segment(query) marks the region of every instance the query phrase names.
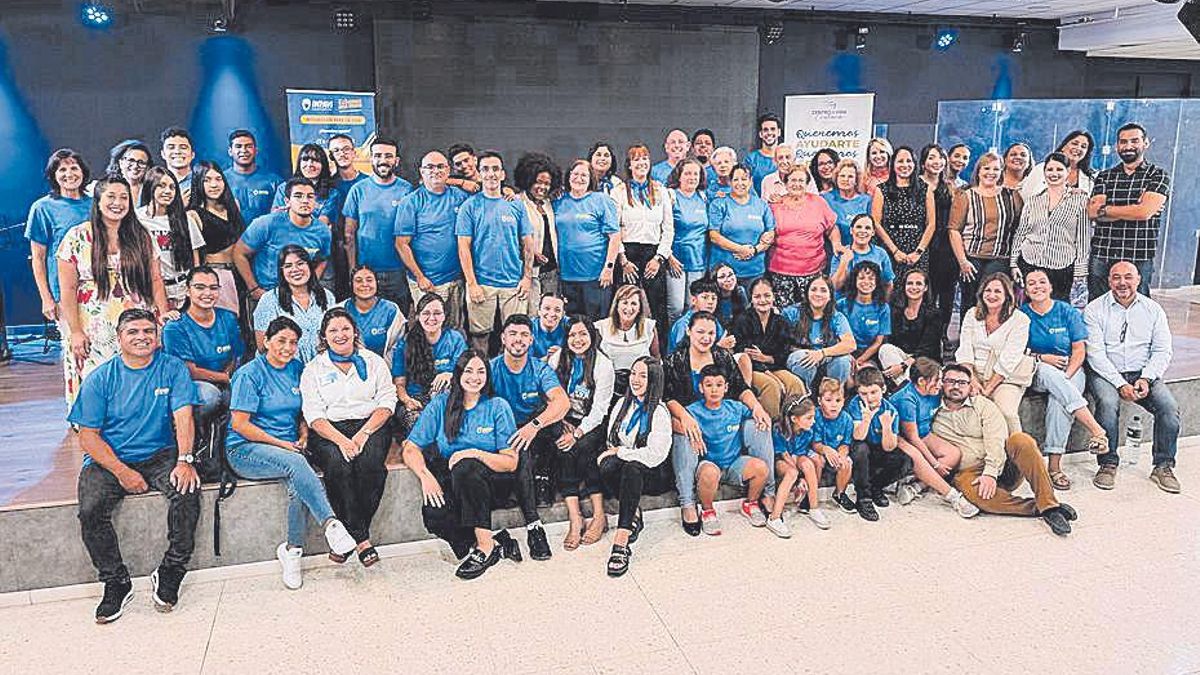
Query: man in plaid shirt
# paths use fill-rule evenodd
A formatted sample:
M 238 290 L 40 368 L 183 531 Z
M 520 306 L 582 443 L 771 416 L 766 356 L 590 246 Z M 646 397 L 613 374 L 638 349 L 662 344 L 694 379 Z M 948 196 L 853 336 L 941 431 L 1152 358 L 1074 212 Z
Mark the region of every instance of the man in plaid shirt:
M 1138 291 L 1149 298 L 1161 217 L 1170 190 L 1170 179 L 1163 169 L 1145 160 L 1145 153 L 1151 144 L 1145 129 L 1137 123 L 1127 123 L 1118 130 L 1117 151 L 1122 163 L 1099 173 L 1096 177 L 1089 205 L 1089 217 L 1095 221 L 1089 271 L 1089 298 L 1094 299 L 1108 291 L 1108 270 L 1115 262 L 1126 260 L 1135 264 L 1142 276 Z

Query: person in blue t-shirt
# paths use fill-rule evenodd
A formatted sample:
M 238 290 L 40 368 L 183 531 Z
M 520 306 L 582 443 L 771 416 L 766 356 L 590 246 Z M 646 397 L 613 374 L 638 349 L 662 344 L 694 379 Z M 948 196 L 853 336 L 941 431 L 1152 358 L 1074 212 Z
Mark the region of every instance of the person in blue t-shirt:
M 299 361 L 306 363 L 316 356 L 319 330 L 325 312 L 335 304 L 334 295 L 320 285 L 314 262 L 310 259 L 306 250 L 288 243 L 280 252 L 276 273 L 281 282 L 279 286 L 262 296 L 254 310 L 252 323 L 257 348 L 262 350 L 265 331 L 274 318 L 284 315 L 296 322 L 301 328 L 299 351 Z
M 329 137 L 327 141 L 328 154 L 332 161 L 333 165 L 331 169 L 334 176 L 334 191 L 331 197 L 337 214 L 342 215 L 342 209 L 350 189 L 359 182 L 368 179 L 368 174 L 359 171 L 356 165 L 358 157 L 358 148 L 353 138 L 344 133 L 338 133 Z
M 283 583 L 293 591 L 302 585 L 301 561 L 306 530 L 305 510 L 322 527 L 332 555 L 344 556 L 354 551 L 356 544 L 343 524 L 336 518 L 323 485 L 303 453 L 307 446 L 309 430 L 302 417 L 302 398 L 300 387 L 303 365 L 296 357 L 302 329 L 288 317 L 277 317 L 267 326 L 263 352 L 235 372 L 232 380 L 231 409 L 226 455 L 231 467 L 238 476 L 251 480 L 284 479 L 288 489 L 287 540 L 277 546 L 276 555 L 281 564 Z
M 794 324 L 793 341 L 797 348 L 788 357 L 787 368 L 811 390 L 819 372 L 845 383 L 849 381 L 853 364 L 852 354 L 857 347 L 850 323 L 843 314 L 836 309 L 833 300 L 833 285 L 827 277 L 819 276 L 811 281 L 807 290 L 807 302 L 804 306 L 785 308 L 780 312 L 783 317 Z
M 551 553 L 537 510 L 538 504 L 549 505 L 553 500 L 553 484 L 551 478 L 558 451 L 555 443 L 562 435 L 561 422 L 570 410 L 570 400 L 552 368 L 544 362 L 530 357 L 529 350 L 532 343 L 531 321 L 526 315 L 514 314 L 505 321 L 501 333 L 502 353 L 490 361 L 490 377 L 495 395 L 507 401 L 512 409 L 517 429 L 510 440 L 511 446 L 521 456 L 517 472 L 516 493 L 526 524 L 531 557 L 536 560 L 547 560 Z
M 668 337 L 668 353 L 674 352 L 686 336 L 691 317 L 697 312 L 704 312 L 715 313 L 718 305 L 719 292 L 716 283 L 704 277 L 693 282 L 689 288 L 690 298 L 690 309 L 679 317 L 671 327 Z M 733 350 L 736 345 L 736 338 L 731 334 L 727 334 L 724 327 L 719 322 L 716 328 L 717 341 L 714 346 L 729 350 Z
M 847 294 L 852 292 L 852 287 L 848 283 L 851 271 L 863 261 L 873 261 L 880 269 L 880 276 L 889 295 L 890 295 L 895 276 L 891 258 L 883 248 L 872 243 L 875 233 L 875 223 L 869 214 L 862 214 L 854 218 L 851 225 L 851 236 L 848 253 L 834 253 L 830 263 L 830 277 L 836 290 Z
M 667 280 L 667 301 L 668 319 L 674 321 L 684 311 L 686 296 L 691 283 L 706 275 L 708 256 L 708 202 L 705 193 L 704 166 L 696 159 L 683 159 L 669 175 L 666 182 L 672 202 L 674 238 Z
M 1031 320 L 1026 348 L 1037 361 L 1031 390 L 1048 392 L 1045 422 L 1046 430 L 1043 452 L 1048 456 L 1048 469 L 1052 483 L 1057 490 L 1069 489 L 1071 482 L 1061 468 L 1061 459 L 1064 454 L 1073 421 L 1079 421 L 1089 433 L 1088 449 L 1094 453 L 1105 453 L 1108 449 L 1108 436 L 1088 407 L 1083 395 L 1086 379 L 1083 366 L 1086 355 L 1087 329 L 1081 312 L 1069 304 L 1052 298 L 1052 284 L 1045 269 L 1033 269 L 1025 274 L 1025 290 L 1028 301 L 1019 308 Z
M 846 490 L 852 479 L 855 460 L 852 447 L 853 422 L 844 408 L 845 398 L 845 384 L 836 379 L 825 376 L 814 389 L 817 406 L 813 429 L 813 447 L 817 457 L 816 464 L 823 474 L 825 466 L 834 474 L 835 486 L 831 501 L 847 513 L 854 513 L 857 509 L 855 502 L 848 497 Z M 818 496 L 809 501 L 810 508 L 816 507 L 820 500 Z
M 438 293 L 446 302 L 448 326 L 457 329 L 462 326 L 464 305 L 462 270 L 458 255 L 458 245 L 454 232 L 458 214 L 463 203 L 471 195 L 459 188 L 447 185 L 450 164 L 442 153 L 434 151 L 426 154 L 420 164 L 421 186 L 403 198 L 397 208 L 393 225 L 394 244 L 401 260 L 407 269 L 409 293 L 414 304 L 426 293 Z
M 502 396 L 493 395 L 492 374 L 484 353 L 468 349 L 456 360 L 449 390 L 434 396 L 403 444 L 403 462 L 419 479 L 423 495 L 422 515 L 426 530 L 447 542 L 461 563 L 455 574 L 462 579 L 476 579 L 503 557 L 519 563 L 522 558 L 519 545 L 504 528 L 493 534 L 491 513 L 494 497 L 506 490 L 499 480 L 518 471 L 520 452 L 511 445 L 517 427 L 511 409 Z
M 378 296 L 377 274 L 371 267 L 361 264 L 351 270 L 351 283 L 352 297 L 346 300 L 343 305 L 359 329 L 363 344 L 367 349 L 383 357 L 390 367 L 395 344 L 404 333 L 407 322 L 406 318 L 396 303 Z
M 453 368 L 459 357 L 467 348 L 466 340 L 458 331 L 447 326 L 446 303 L 437 293 L 429 293 L 422 297 L 413 310 L 413 318 L 404 335 L 397 340 L 391 355 L 391 372 L 397 391 L 399 402 L 397 409 L 397 436 L 402 437 L 416 424 L 421 412 L 432 396 L 449 388 Z
M 729 263 L 738 275 L 740 285 L 748 291 L 749 285 L 765 272 L 766 251 L 770 249 L 775 237 L 775 222 L 773 213 L 765 201 L 750 192 L 751 176 L 749 168 L 744 165 L 737 165 L 732 169 L 730 179 L 731 191 L 728 196 L 711 200 L 708 207 L 709 235 L 712 245 L 709 261 L 710 269 L 721 263 Z
M 243 218 L 247 223 L 270 212 L 275 192 L 279 184 L 283 182 L 282 177 L 259 166 L 257 162 L 258 150 L 255 135 L 248 129 L 236 129 L 229 134 L 229 142 L 228 153 L 232 161 L 232 166 L 224 175 L 236 200 Z
M 753 179 L 753 185 L 756 192 L 761 193 L 761 185 L 764 178 L 776 170 L 774 159 L 775 149 L 779 142 L 782 134 L 782 127 L 779 117 L 773 113 L 766 113 L 758 117 L 757 122 L 758 147 L 745 156 L 743 163 L 750 167 Z
M 329 228 L 312 217 L 317 194 L 312 182 L 304 178 L 293 178 L 283 185 L 289 200 L 287 210 L 272 213 L 255 219 L 242 234 L 235 247 L 234 262 L 247 287 L 247 293 L 256 301 L 280 283 L 277 270 L 280 252 L 287 244 L 302 247 L 316 263 L 316 274 L 321 277 L 331 253 L 332 240 Z
M 899 417 L 895 407 L 885 399 L 886 381 L 881 371 L 874 367 L 865 367 L 856 376 L 857 394 L 846 403 L 846 410 L 853 422 L 853 448 L 854 468 L 852 478 L 856 487 L 857 511 L 865 520 L 874 521 L 879 517 L 874 507 L 887 507 L 891 503 L 884 494 L 884 488 L 899 480 L 911 469 L 907 454 L 898 451 Z
M 183 360 L 197 386 L 200 403 L 195 412 L 198 422 L 206 422 L 227 408 L 229 401 L 229 388 L 233 372 L 240 365 L 244 349 L 244 342 L 237 316 L 233 312 L 216 307 L 220 291 L 220 281 L 214 269 L 201 265 L 190 270 L 187 279 L 187 298 L 182 315 L 178 320 L 168 322 L 163 328 L 163 351 Z
M 403 265 L 395 245 L 394 228 L 396 212 L 402 200 L 414 190 L 412 184 L 397 175 L 396 170 L 400 160 L 398 142 L 389 138 L 376 138 L 370 146 L 372 175 L 346 186 L 347 191 L 341 211 L 343 215 L 348 266 L 353 269 L 361 265 L 369 266 L 374 272 L 379 296 L 406 310 L 412 307 Z
M 149 310 L 131 309 L 121 312 L 116 325 L 119 353 L 87 375 L 67 419 L 79 429 L 79 442 L 85 455 L 78 482 L 79 517 L 82 540 L 106 590 L 95 614 L 97 623 L 109 623 L 119 618 L 134 593 L 112 522 L 113 511 L 126 494 L 140 494 L 154 488 L 168 499 L 169 547 L 157 569 L 151 574 L 155 605 L 162 611 L 170 611 L 178 601 L 178 591 L 193 550 L 194 534 L 200 511 L 199 491 L 200 479 L 194 467 L 192 451 L 194 436 L 192 406 L 200 402 L 186 366 L 176 357 L 156 350 L 159 340 L 157 319 Z
M 551 356 L 562 349 L 566 333 L 566 324 L 563 320 L 565 315 L 565 301 L 563 297 L 554 293 L 544 293 L 539 302 L 537 318 L 531 317 L 533 342 L 530 348 L 530 355 L 534 358 L 548 361 Z
M 887 301 L 887 292 L 880 280 L 880 269 L 874 262 L 864 261 L 855 266 L 851 272 L 849 288 L 854 290 L 838 300 L 837 308 L 849 322 L 856 344 L 854 366 L 856 370 L 876 362 L 879 349 L 891 334 L 891 308 Z
M 777 481 L 777 491 L 782 497 L 778 498 L 768 518 L 766 527 L 773 533 L 782 538 L 790 538 L 791 529 L 781 516 L 794 489 L 798 508 L 820 529 L 829 529 L 831 523 L 819 505 L 819 482 L 822 468 L 822 461 L 814 446 L 816 438 L 815 427 L 816 408 L 813 400 L 807 396 L 791 395 L 782 404 L 780 418 L 775 425 L 772 435 Z
M 620 242 L 620 229 L 617 209 L 614 201 L 602 192 L 596 192 L 597 185 L 588 160 L 575 160 L 568 174 L 568 191 L 554 202 L 560 270 L 560 293 L 567 299 L 567 312 L 592 317 L 605 316 L 611 303 L 614 269 Z
M 862 171 L 858 163 L 852 159 L 844 158 L 836 165 L 834 177 L 835 184 L 834 189 L 819 193 L 836 215 L 836 223 L 843 243 L 852 242 L 851 221 L 860 214 L 869 214 L 871 210 L 872 195 L 860 192 Z
M 655 164 L 650 170 L 650 178 L 665 185 L 673 171 L 688 155 L 691 145 L 687 133 L 680 129 L 676 128 L 670 130 L 664 140 L 664 151 L 667 158 Z
M 286 183 L 293 179 L 306 179 L 314 186 L 315 198 L 313 209 L 313 219 L 322 223 L 329 229 L 341 218 L 338 209 L 339 192 L 328 154 L 318 143 L 306 143 L 299 149 L 293 173 L 289 180 L 277 186 L 272 202 L 272 211 L 284 211 L 290 208 L 290 189 Z
M 713 505 L 721 483 L 746 488 L 747 493 L 741 504 L 741 512 L 754 527 L 763 527 L 768 521 L 759 500 L 772 477 L 771 464 L 773 452 L 769 433 L 758 430 L 751 410 L 739 401 L 725 399 L 728 383 L 725 370 L 714 363 L 702 367 L 699 376 L 699 387 L 702 398 L 689 404 L 686 409 L 699 427 L 702 442 L 693 445 L 691 453 L 673 453 L 677 485 L 681 493 L 693 492 L 701 507 L 701 528 L 705 534 L 716 536 L 722 533 L 719 519 Z
M 469 335 L 473 348 L 486 353 L 490 336 L 498 316 L 501 323 L 511 315 L 526 310 L 532 279 L 534 256 L 533 226 L 522 202 L 506 199 L 502 191 L 505 172 L 502 157 L 492 150 L 479 154 L 478 167 L 483 189 L 467 200 L 459 211 L 454 232 L 458 242 L 458 254 L 465 280 Z
M 68 230 L 90 219 L 92 198 L 83 193 L 90 177 L 88 165 L 78 153 L 71 149 L 60 149 L 52 153 L 45 168 L 45 176 L 51 187 L 50 193 L 36 200 L 29 209 L 24 236 L 29 240 L 33 275 L 41 303 L 42 316 L 49 321 L 56 321 L 59 315 L 58 302 L 60 296 L 56 260 L 57 251 Z

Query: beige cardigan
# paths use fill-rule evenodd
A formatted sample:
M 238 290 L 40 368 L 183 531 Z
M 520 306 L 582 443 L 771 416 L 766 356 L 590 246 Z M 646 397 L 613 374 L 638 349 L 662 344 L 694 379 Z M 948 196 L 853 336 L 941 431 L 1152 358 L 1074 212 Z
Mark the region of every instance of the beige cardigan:
M 985 328 L 985 322 L 976 318 L 973 308 L 964 313 L 960 335 L 960 343 L 954 356 L 957 362 L 972 365 L 981 380 L 986 381 L 984 374 L 994 354 L 995 358 L 994 373 L 1000 374 L 1006 381 L 1023 379 L 1023 362 L 1025 358 L 1031 320 L 1022 312 L 1014 308 L 1012 315 L 995 331 L 989 335 Z
M 520 199 L 527 212 L 533 232 L 534 253 L 540 254 L 543 249 L 543 238 L 542 215 L 538 209 L 538 205 L 523 192 Z M 541 206 L 546 216 L 550 234 L 552 238 L 551 245 L 556 261 L 559 257 L 555 216 L 551 202 L 548 200 Z M 534 272 L 535 278 L 539 266 L 534 265 Z

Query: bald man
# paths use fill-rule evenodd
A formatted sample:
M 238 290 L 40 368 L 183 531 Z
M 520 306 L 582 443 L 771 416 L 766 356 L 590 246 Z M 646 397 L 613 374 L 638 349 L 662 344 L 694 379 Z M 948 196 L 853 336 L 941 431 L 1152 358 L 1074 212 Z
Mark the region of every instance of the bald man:
M 1110 452 L 1096 456 L 1099 466 L 1093 480 L 1095 487 L 1105 490 L 1114 489 L 1119 461 L 1117 446 L 1122 435 L 1119 426 L 1120 402 L 1125 401 L 1138 405 L 1151 415 L 1154 420 L 1151 481 L 1167 493 L 1180 493 L 1181 487 L 1173 472 L 1180 426 L 1179 406 L 1162 378 L 1172 356 L 1172 338 L 1164 311 L 1158 303 L 1137 291 L 1141 281 L 1137 265 L 1124 259 L 1113 264 L 1109 270 L 1108 283 L 1110 290 L 1088 304 L 1084 313 L 1088 334 L 1087 344 L 1088 386 L 1095 399 L 1095 416 L 1108 435 Z
M 671 130 L 664 139 L 664 150 L 666 154 L 666 159 L 654 165 L 651 169 L 650 175 L 653 180 L 666 184 L 671 173 L 679 162 L 686 157 L 691 148 L 691 144 L 687 134 L 682 130 L 677 128 Z

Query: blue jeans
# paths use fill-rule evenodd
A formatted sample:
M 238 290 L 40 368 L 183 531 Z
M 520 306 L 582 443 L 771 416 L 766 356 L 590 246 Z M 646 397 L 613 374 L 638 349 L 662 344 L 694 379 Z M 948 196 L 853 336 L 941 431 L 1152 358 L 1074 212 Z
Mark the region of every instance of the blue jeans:
M 790 371 L 804 382 L 809 391 L 814 391 L 813 382 L 818 372 L 823 370 L 824 376 L 834 378 L 845 384 L 850 379 L 852 359 L 850 355 L 845 355 L 830 357 L 823 363 L 817 366 L 807 366 L 801 363 L 803 356 L 810 350 L 798 349 L 788 357 L 787 367 Z
M 1111 266 L 1120 260 L 1092 256 L 1089 261 L 1088 285 L 1090 301 L 1109 291 L 1108 275 Z M 1141 277 L 1138 292 L 1148 297 L 1150 296 L 1150 286 L 1154 270 L 1154 259 L 1144 261 L 1132 262 L 1137 268 Z
M 195 411 L 195 416 L 201 420 L 208 420 L 229 406 L 230 398 L 230 389 L 223 389 L 207 381 L 194 381 L 198 391 L 201 402 Z
M 1145 398 L 1134 402 L 1152 415 L 1154 419 L 1152 458 L 1155 467 L 1163 466 L 1174 467 L 1180 426 L 1180 418 L 1178 404 L 1165 383 L 1159 378 L 1151 383 L 1149 395 Z M 1088 387 L 1095 399 L 1095 416 L 1108 435 L 1110 452 L 1097 456 L 1098 464 L 1115 466 L 1120 463 L 1117 449 L 1121 431 L 1119 425 L 1120 399 L 1118 391 L 1110 382 L 1092 373 L 1088 380 Z M 1130 372 L 1121 374 L 1130 385 L 1136 381 L 1141 373 Z
M 254 480 L 283 478 L 289 494 L 287 543 L 293 547 L 302 547 L 305 539 L 305 508 L 309 511 L 318 524 L 323 525 L 335 516 L 321 482 L 305 457 L 299 453 L 260 443 L 248 442 L 229 447 L 227 451 L 227 458 L 234 471 L 241 477 Z
M 695 272 L 684 271 L 678 279 L 667 274 L 667 307 L 668 319 L 671 325 L 686 311 L 690 294 L 689 290 L 691 283 L 704 277 L 706 273 L 703 269 Z
M 1074 419 L 1074 413 L 1087 405 L 1082 393 L 1087 379 L 1082 367 L 1069 379 L 1065 376 L 1065 372 L 1046 363 L 1038 362 L 1031 387 L 1032 391 L 1049 392 L 1045 420 L 1045 441 L 1042 449 L 1044 454 L 1065 454 L 1066 445 Z
M 682 507 L 696 506 L 696 471 L 702 458 L 692 448 L 686 436 L 679 434 L 673 434 L 671 456 L 680 503 Z M 742 423 L 742 434 L 743 446 L 749 456 L 762 460 L 768 468 L 768 478 L 763 493 L 768 496 L 773 496 L 776 488 L 773 457 L 774 453 L 770 431 L 760 431 L 751 419 Z

